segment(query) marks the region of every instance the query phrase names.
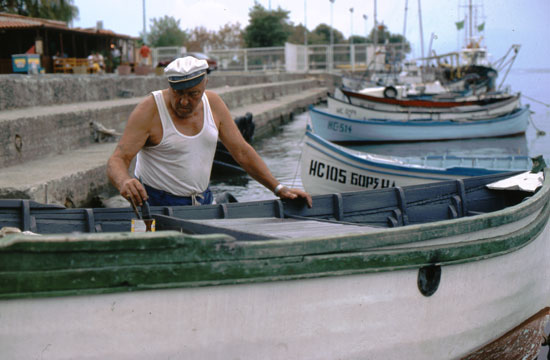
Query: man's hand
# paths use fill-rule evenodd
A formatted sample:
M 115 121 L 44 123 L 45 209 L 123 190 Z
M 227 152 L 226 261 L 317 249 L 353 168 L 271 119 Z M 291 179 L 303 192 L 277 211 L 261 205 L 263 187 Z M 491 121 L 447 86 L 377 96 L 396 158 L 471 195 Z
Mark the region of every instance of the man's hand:
M 313 207 L 312 206 L 312 199 L 310 194 L 302 190 L 294 188 L 290 188 L 283 186 L 277 193 L 276 195 L 282 199 L 292 199 L 301 198 L 305 199 L 309 208 Z
M 142 184 L 138 180 L 134 178 L 129 179 L 125 180 L 120 188 L 120 193 L 123 197 L 137 205 L 142 206 L 144 201 L 148 200 L 148 196 L 146 191 Z

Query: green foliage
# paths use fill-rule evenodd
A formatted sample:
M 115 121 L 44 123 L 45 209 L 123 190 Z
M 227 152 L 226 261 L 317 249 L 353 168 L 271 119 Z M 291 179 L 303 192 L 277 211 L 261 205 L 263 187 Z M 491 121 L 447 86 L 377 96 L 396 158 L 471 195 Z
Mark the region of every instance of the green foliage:
M 330 44 L 330 33 L 331 27 L 323 23 L 317 26 L 312 32 L 311 40 L 307 43 L 314 44 Z M 344 37 L 343 33 L 333 28 L 333 44 L 344 43 Z
M 367 42 L 367 38 L 363 37 L 365 36 L 354 35 L 350 37 L 348 41 L 349 43 L 358 44 L 363 44 Z
M 0 0 L 0 12 L 4 12 L 39 18 L 58 20 L 69 22 L 78 18 L 79 11 L 77 7 L 73 4 L 73 0 Z
M 310 35 L 309 31 L 301 24 L 300 24 L 296 26 L 291 26 L 290 30 L 291 30 L 290 34 L 287 40 L 287 41 L 291 43 L 300 45 L 304 44 L 304 35 L 307 31 L 308 37 L 308 44 L 310 39 L 309 40 Z
M 256 2 L 249 12 L 249 25 L 245 28 L 243 38 L 247 47 L 262 47 L 283 46 L 291 32 L 291 26 L 288 22 L 289 11 L 284 10 L 280 8 L 274 11 L 268 11 L 261 5 Z
M 179 28 L 180 20 L 177 20 L 173 17 L 169 16 L 165 16 L 162 18 L 158 18 L 151 19 L 150 31 L 147 35 L 147 43 L 154 47 L 169 46 L 183 46 L 187 40 L 187 33 Z
M 410 53 L 411 49 L 410 43 L 400 34 L 394 34 L 390 33 L 385 25 L 382 24 L 378 26 L 378 44 L 383 44 L 387 42 L 391 44 L 399 44 L 405 42 L 405 53 Z M 368 37 L 368 42 L 374 43 L 375 33 L 375 29 L 372 29 Z

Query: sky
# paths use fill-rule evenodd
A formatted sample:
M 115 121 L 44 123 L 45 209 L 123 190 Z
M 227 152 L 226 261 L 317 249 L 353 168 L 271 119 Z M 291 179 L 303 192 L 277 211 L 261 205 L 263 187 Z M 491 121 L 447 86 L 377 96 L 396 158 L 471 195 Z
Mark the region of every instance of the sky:
M 334 4 L 327 0 L 255 0 L 267 9 L 275 10 L 279 7 L 290 12 L 289 20 L 296 25 L 303 24 L 311 31 L 320 24 L 332 25 L 347 38 L 350 34 L 364 36 L 373 29 L 376 7 L 376 19 L 378 23 L 384 23 L 391 33 L 404 34 L 413 47 L 413 52 L 410 57 L 422 56 L 420 29 L 422 28 L 425 56 L 430 46 L 438 54 L 455 51 L 463 45 L 464 30 L 457 31 L 455 23 L 463 18 L 468 0 L 334 0 Z M 167 15 L 180 20 L 180 26 L 184 31 L 200 26 L 217 31 L 225 24 L 238 22 L 244 30 L 248 22 L 248 13 L 254 4 L 253 0 L 74 0 L 74 4 L 79 8 L 79 19 L 73 22 L 74 27 L 94 27 L 97 21 L 103 21 L 103 27 L 121 34 L 137 36 L 143 31 L 143 4 L 145 3 L 146 26 L 148 31 L 152 20 Z M 483 40 L 490 54 L 490 59 L 495 60 L 503 57 L 512 44 L 521 44 L 521 49 L 512 68 L 525 69 L 550 69 L 550 23 L 547 18 L 550 13 L 550 0 L 472 0 L 473 4 L 478 4 L 478 23 L 486 23 Z M 363 15 L 367 16 L 366 22 Z

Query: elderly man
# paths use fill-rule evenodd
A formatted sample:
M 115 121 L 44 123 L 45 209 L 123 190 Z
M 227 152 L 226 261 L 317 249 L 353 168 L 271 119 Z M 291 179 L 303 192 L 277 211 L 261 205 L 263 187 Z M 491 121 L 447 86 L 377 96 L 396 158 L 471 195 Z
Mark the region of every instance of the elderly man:
M 107 175 L 122 196 L 140 206 L 146 199 L 152 205 L 180 205 L 211 204 L 213 195 L 208 187 L 218 137 L 234 158 L 248 174 L 280 197 L 290 199 L 303 198 L 311 208 L 312 203 L 311 196 L 302 190 L 287 188 L 278 182 L 259 155 L 243 138 L 223 101 L 217 94 L 206 90 L 208 63 L 190 56 L 174 60 L 164 69 L 170 86 L 166 89 L 155 91 L 136 106 L 129 118 L 123 134 L 114 152 L 108 161 Z M 135 178 L 129 175 L 128 170 L 131 162 L 137 154 Z

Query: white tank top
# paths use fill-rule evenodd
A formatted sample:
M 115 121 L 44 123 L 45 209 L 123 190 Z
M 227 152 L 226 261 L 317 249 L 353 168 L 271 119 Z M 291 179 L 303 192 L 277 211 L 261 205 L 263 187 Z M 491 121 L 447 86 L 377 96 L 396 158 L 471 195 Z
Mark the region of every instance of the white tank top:
M 163 134 L 161 142 L 157 145 L 142 148 L 137 155 L 135 171 L 135 176 L 141 179 L 143 183 L 157 189 L 166 191 L 172 194 L 180 196 L 189 196 L 201 193 L 208 188 L 212 165 L 218 138 L 218 130 L 214 121 L 206 93 L 202 95 L 203 111 L 204 115 L 203 126 L 200 132 L 193 136 L 184 135 L 177 130 L 167 109 L 161 90 L 152 92 L 158 109 L 162 125 Z

